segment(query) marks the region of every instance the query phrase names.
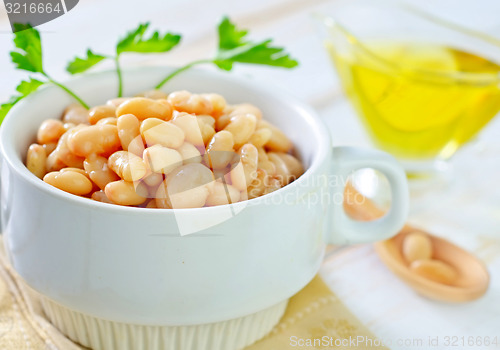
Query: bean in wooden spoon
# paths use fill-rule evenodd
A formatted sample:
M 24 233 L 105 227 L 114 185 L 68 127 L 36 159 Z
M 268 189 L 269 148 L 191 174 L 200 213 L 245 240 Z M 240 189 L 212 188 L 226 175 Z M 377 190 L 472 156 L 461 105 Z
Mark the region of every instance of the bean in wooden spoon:
M 487 291 L 489 284 L 489 274 L 484 264 L 475 256 L 452 243 L 409 225 L 405 225 L 396 236 L 388 240 L 375 243 L 375 249 L 381 259 L 391 271 L 422 295 L 432 299 L 451 302 L 465 302 L 479 298 Z M 355 219 L 368 221 L 382 217 L 384 212 L 368 199 L 359 200 L 361 195 L 351 184 L 346 187 L 344 208 L 349 215 Z

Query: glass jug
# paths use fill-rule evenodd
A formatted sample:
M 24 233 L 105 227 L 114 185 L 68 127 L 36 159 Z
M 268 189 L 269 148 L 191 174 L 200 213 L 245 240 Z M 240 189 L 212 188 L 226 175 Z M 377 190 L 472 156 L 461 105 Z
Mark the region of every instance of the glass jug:
M 325 44 L 338 73 L 344 90 L 366 128 L 375 146 L 391 153 L 401 161 L 410 175 L 434 172 L 463 145 L 472 139 L 500 110 L 500 89 L 499 82 L 500 40 L 479 32 L 463 27 L 400 2 L 384 1 L 350 0 L 338 2 L 332 16 L 319 15 L 327 34 Z

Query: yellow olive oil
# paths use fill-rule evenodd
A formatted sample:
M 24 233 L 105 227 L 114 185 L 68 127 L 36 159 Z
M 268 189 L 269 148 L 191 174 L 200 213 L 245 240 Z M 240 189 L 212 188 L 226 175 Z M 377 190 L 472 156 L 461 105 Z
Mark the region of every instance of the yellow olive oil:
M 330 46 L 329 51 L 337 69 L 345 91 L 366 126 L 377 146 L 401 158 L 410 159 L 448 158 L 462 145 L 468 141 L 500 111 L 499 65 L 481 56 L 453 48 L 430 44 L 391 42 L 374 42 L 359 47 L 348 55 L 343 55 Z

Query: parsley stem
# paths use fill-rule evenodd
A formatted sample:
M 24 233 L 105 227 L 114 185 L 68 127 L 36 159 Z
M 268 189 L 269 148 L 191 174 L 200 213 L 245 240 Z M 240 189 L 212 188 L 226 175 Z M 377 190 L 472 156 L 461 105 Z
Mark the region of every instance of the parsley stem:
M 180 73 L 189 69 L 196 65 L 207 63 L 211 63 L 214 61 L 210 59 L 203 59 L 205 60 L 200 60 L 192 62 L 175 70 L 171 73 L 154 88 L 157 89 L 161 89 L 163 85 Z
M 122 97 L 123 93 L 123 79 L 122 72 L 119 61 L 119 54 L 117 54 L 114 59 L 115 61 L 116 67 L 116 71 L 118 78 L 118 96 L 116 97 Z
M 75 99 L 84 107 L 87 109 L 91 108 L 78 96 L 72 91 L 68 88 L 60 83 L 54 80 L 49 76 L 46 74 L 44 74 L 48 79 L 50 83 L 51 83 L 57 86 L 66 92 Z

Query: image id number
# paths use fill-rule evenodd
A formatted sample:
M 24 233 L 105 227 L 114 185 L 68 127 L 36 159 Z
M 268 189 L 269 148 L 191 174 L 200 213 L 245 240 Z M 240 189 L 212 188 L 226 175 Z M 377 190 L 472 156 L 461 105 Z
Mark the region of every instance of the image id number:
M 44 13 L 49 14 L 54 12 L 57 13 L 64 12 L 60 3 L 58 3 L 55 6 L 51 3 L 23 3 L 23 4 L 15 2 L 13 3 L 8 2 L 5 3 L 6 9 L 8 14 L 26 14 L 30 13 L 33 14 L 37 13 L 42 14 Z

